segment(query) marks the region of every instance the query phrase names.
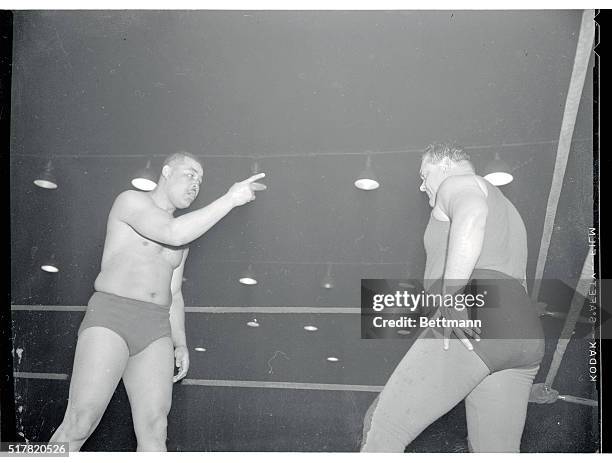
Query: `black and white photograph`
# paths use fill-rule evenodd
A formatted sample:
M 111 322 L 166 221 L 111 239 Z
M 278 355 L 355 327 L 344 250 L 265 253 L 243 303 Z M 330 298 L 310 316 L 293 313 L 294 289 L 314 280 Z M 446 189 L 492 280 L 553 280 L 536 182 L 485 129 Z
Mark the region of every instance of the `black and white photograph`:
M 396 453 L 603 453 L 601 348 L 612 314 L 601 309 L 599 210 L 598 9 L 482 10 L 268 10 L 258 9 L 0 10 L 0 120 L 10 205 L 10 306 L 2 311 L 3 360 L 0 453 L 4 456 L 64 456 L 78 452 L 177 452 L 281 452 L 319 454 Z

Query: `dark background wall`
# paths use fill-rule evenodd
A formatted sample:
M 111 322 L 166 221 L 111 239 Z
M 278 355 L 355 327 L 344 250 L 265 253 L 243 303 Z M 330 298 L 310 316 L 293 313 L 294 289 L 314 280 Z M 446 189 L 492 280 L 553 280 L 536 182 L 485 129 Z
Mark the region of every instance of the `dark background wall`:
M 205 155 L 205 184 L 195 206 L 203 206 L 249 175 L 253 157 L 257 155 L 269 188 L 255 203 L 234 211 L 194 245 L 187 267 L 184 291 L 188 305 L 357 306 L 360 277 L 421 276 L 424 262 L 422 237 L 429 209 L 418 187 L 419 152 L 433 140 L 453 140 L 469 147 L 479 170 L 497 151 L 516 168 L 514 182 L 503 189 L 525 218 L 530 240 L 529 274 L 533 276 L 580 20 L 579 11 L 474 12 L 20 12 L 15 15 L 11 160 L 12 296 L 14 303 L 85 304 L 99 268 L 107 214 L 117 193 L 130 188 L 131 175 L 151 157 L 158 168 L 165 154 L 182 149 Z M 549 270 L 555 277 L 570 278 L 579 272 L 586 245 L 583 232 L 591 218 L 592 73 L 588 76 L 575 134 L 558 220 Z M 361 192 L 351 184 L 364 165 L 368 151 L 383 186 L 376 192 Z M 61 188 L 54 192 L 38 190 L 31 181 L 49 157 L 55 160 Z M 256 288 L 241 288 L 236 276 L 252 261 L 262 283 Z M 54 251 L 63 271 L 50 279 L 38 272 L 40 260 Z M 331 261 L 337 289 L 326 292 L 318 286 Z
M 206 205 L 249 174 L 256 159 L 269 187 L 254 203 L 236 209 L 191 247 L 183 290 L 187 306 L 256 307 L 358 307 L 360 278 L 420 278 L 424 268 L 422 237 L 430 209 L 419 187 L 420 151 L 433 140 L 452 140 L 467 146 L 479 171 L 497 152 L 514 167 L 515 182 L 501 188 L 523 214 L 529 237 L 528 278 L 534 275 L 566 96 L 580 24 L 580 11 L 296 12 L 16 12 L 14 18 L 13 82 L 10 167 L 11 193 L 11 300 L 13 305 L 84 306 L 100 266 L 107 214 L 117 193 L 129 188 L 132 175 L 150 159 L 158 169 L 165 154 L 181 149 L 203 155 L 206 180 L 195 207 Z M 382 385 L 410 343 L 360 340 L 357 317 L 337 314 L 259 314 L 260 330 L 245 327 L 250 314 L 230 314 L 187 313 L 189 346 L 206 345 L 207 353 L 193 352 L 189 378 L 203 379 Z M 169 448 L 181 450 L 357 450 L 363 413 L 375 395 L 371 392 L 209 388 L 176 385 Z M 592 223 L 592 75 L 589 71 L 581 103 L 545 274 L 574 286 L 587 250 L 587 229 Z M 81 311 L 15 310 L 12 315 L 17 372 L 69 374 Z M 592 451 L 597 440 L 596 416 L 588 409 L 558 402 L 553 408 L 532 405 L 524 443 L 526 451 Z M 16 382 L 19 429 L 32 440 L 45 440 L 59 423 L 67 395 L 67 381 L 20 378 Z M 124 389 L 120 387 L 88 450 L 134 448 Z M 585 380 L 584 340 L 570 347 L 557 388 L 581 397 L 594 394 Z M 465 440 L 464 416 L 456 410 L 412 451 L 452 451 L 454 439 Z M 369 155 L 382 187 L 365 193 L 352 185 Z M 56 191 L 39 190 L 31 182 L 49 159 L 53 159 L 60 186 Z M 245 288 L 236 280 L 251 262 L 261 284 Z M 40 264 L 54 253 L 62 271 L 54 276 L 40 271 Z M 331 291 L 319 286 L 330 262 L 336 284 Z M 560 326 L 548 326 L 548 363 Z M 307 322 L 321 327 L 314 337 L 301 330 Z M 342 359 L 335 366 L 323 360 L 334 353 Z

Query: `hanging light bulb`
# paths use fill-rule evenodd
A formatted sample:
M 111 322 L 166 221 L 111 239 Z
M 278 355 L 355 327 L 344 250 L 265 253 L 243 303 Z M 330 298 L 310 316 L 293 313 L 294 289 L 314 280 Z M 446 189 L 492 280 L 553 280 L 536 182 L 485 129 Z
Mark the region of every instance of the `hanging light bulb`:
M 495 153 L 495 157 L 492 161 L 488 163 L 484 171 L 484 178 L 489 181 L 492 185 L 500 186 L 508 184 L 513 181 L 513 177 L 509 165 L 501 159 L 499 153 Z
M 374 190 L 379 188 L 380 184 L 371 166 L 371 159 L 369 155 L 366 161 L 366 166 L 365 168 L 354 182 L 354 185 L 359 189 L 367 191 Z
M 326 274 L 321 283 L 321 287 L 325 288 L 326 289 L 332 289 L 335 287 L 335 283 L 334 278 L 333 279 L 331 268 L 332 270 L 332 264 L 328 263 L 327 267 L 327 271 Z
M 249 286 L 256 285 L 258 282 L 256 278 L 255 272 L 254 272 L 251 264 L 250 263 L 246 271 L 244 271 L 239 279 L 239 281 L 241 284 Z
M 157 185 L 157 179 L 156 174 L 151 167 L 151 162 L 149 159 L 145 167 L 138 170 L 131 182 L 134 187 L 143 191 L 150 191 L 154 189 Z
M 50 258 L 44 261 L 40 268 L 44 271 L 48 273 L 58 273 L 59 271 L 59 267 L 54 255 L 53 253 Z
M 52 160 L 49 160 L 42 172 L 38 176 L 33 182 L 37 186 L 41 188 L 48 189 L 57 189 L 58 187 L 57 180 L 53 172 Z

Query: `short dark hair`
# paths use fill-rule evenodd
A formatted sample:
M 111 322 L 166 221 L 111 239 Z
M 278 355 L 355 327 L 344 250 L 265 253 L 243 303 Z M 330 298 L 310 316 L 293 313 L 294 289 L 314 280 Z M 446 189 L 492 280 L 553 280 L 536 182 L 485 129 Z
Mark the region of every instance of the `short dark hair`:
M 441 143 L 437 142 L 429 145 L 422 154 L 422 159 L 427 159 L 432 163 L 436 164 L 446 159 L 448 159 L 454 162 L 468 161 L 471 166 L 470 156 L 463 147 L 453 143 Z
M 186 151 L 180 151 L 169 155 L 165 158 L 163 162 L 162 167 L 166 165 L 170 165 L 177 161 L 181 161 L 187 158 L 192 159 L 202 165 L 202 161 L 195 155 Z

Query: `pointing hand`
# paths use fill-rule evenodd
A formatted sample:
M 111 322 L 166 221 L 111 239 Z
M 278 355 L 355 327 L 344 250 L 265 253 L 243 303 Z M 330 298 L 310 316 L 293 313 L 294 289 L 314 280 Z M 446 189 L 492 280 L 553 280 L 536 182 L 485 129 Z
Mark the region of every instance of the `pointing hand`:
M 235 183 L 228 191 L 228 194 L 235 206 L 241 206 L 255 199 L 255 191 L 262 191 L 267 189 L 266 185 L 256 182 L 256 181 L 265 177 L 265 173 L 260 173 L 254 175 L 243 181 Z

